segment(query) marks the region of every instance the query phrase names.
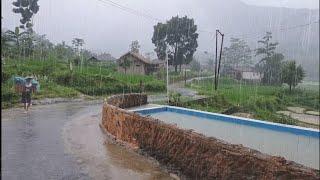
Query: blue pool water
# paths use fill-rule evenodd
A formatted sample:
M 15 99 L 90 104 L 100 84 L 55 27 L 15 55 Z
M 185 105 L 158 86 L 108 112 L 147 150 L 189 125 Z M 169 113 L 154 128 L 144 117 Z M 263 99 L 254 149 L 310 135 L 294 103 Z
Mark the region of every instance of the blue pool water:
M 192 129 L 207 136 L 214 137 L 233 144 L 241 144 L 244 146 L 272 155 L 285 157 L 285 158 L 315 169 L 319 169 L 319 131 L 311 129 L 265 122 L 229 116 L 203 112 L 181 108 L 171 107 L 166 107 L 164 108 L 154 108 L 136 111 L 141 114 L 148 115 L 163 121 L 167 123 L 171 123 L 175 124 L 179 127 L 187 129 Z

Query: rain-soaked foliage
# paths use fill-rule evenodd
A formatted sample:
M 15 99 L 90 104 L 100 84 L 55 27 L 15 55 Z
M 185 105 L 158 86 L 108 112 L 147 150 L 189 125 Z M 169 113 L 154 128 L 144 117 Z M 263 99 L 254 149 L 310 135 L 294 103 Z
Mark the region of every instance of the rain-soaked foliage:
M 33 75 L 43 85 L 40 92 L 34 94 L 34 98 L 43 98 L 46 94 L 51 97 L 69 97 L 82 95 L 91 96 L 106 96 L 114 93 L 137 92 L 160 93 L 161 101 L 168 102 L 170 92 L 181 94 L 179 101 L 187 101 L 204 96 L 211 98 L 218 96 L 224 97 L 224 104 L 207 101 L 206 105 L 200 104 L 191 105 L 214 112 L 217 107 L 223 113 L 229 105 L 240 107 L 238 111 L 252 114 L 259 118 L 271 119 L 266 114 L 277 116 L 277 111 L 284 110 L 289 106 L 300 106 L 309 110 L 319 111 L 318 78 L 319 53 L 317 48 L 319 44 L 318 35 L 319 12 L 315 9 L 285 9 L 281 7 L 253 6 L 249 3 L 236 0 L 225 2 L 217 0 L 210 2 L 185 2 L 177 6 L 173 4 L 166 6 L 168 10 L 160 13 L 153 7 L 167 4 L 138 4 L 143 10 L 123 5 L 117 2 L 103 0 L 87 4 L 81 1 L 77 2 L 78 11 L 60 12 L 65 19 L 59 19 L 59 33 L 52 33 L 55 29 L 51 28 L 53 15 L 48 11 L 55 9 L 58 2 L 51 4 L 37 0 L 31 1 L 18 0 L 4 3 L 3 26 L 1 33 L 2 63 L 2 96 L 5 100 L 3 106 L 13 105 L 19 102 L 19 95 L 13 90 L 12 77 Z M 100 33 L 101 27 L 106 34 L 120 26 L 108 21 L 100 22 L 92 29 L 94 17 L 103 17 L 108 14 L 91 15 L 85 26 L 78 27 L 81 18 L 74 18 L 77 13 L 84 12 L 89 13 L 88 8 L 81 7 L 85 4 L 89 6 L 95 4 L 97 10 L 112 9 L 119 21 L 129 22 L 125 34 L 122 29 L 108 38 Z M 140 55 L 144 62 L 140 64 L 127 59 L 118 62 L 114 56 L 126 54 L 129 45 L 129 51 Z M 281 103 L 277 103 L 278 94 L 283 94 Z M 224 35 L 224 44 L 220 35 L 216 35 L 215 30 Z M 202 16 L 196 10 L 201 8 L 206 16 Z M 246 104 L 258 104 L 253 108 L 248 108 Z M 189 10 L 183 11 L 187 6 L 194 7 Z M 97 33 L 102 36 L 98 39 L 94 38 Z M 247 7 L 247 14 L 240 13 Z M 127 41 L 122 38 L 128 33 Z M 70 35 L 72 31 L 82 32 Z M 131 21 L 139 23 L 132 26 Z M 72 21 L 68 21 L 68 16 L 72 17 Z M 261 103 L 269 108 L 262 108 Z M 65 28 L 73 24 L 73 28 Z M 137 26 L 142 31 L 136 31 Z M 118 43 L 122 46 L 119 51 Z M 303 101 L 297 100 L 306 97 Z M 149 27 L 147 32 L 144 27 Z
M 31 92 L 31 102 L 47 102 L 80 100 L 86 102 L 93 99 L 103 100 L 113 94 L 138 93 L 147 93 L 149 102 L 159 105 L 169 105 L 277 123 L 310 128 L 312 132 L 319 130 L 320 96 L 319 91 L 319 0 L 304 1 L 300 0 L 281 1 L 257 0 L 205 0 L 201 1 L 189 0 L 137 0 L 133 1 L 125 0 L 2 0 L 1 59 L 1 109 L 19 107 L 24 97 L 27 82 L 25 77 L 31 77 L 39 84 L 38 89 Z M 281 155 L 291 151 L 290 157 L 303 153 L 310 153 L 302 160 L 315 162 L 312 167 L 319 168 L 314 159 L 319 156 L 313 152 L 319 149 L 318 139 L 292 135 L 284 137 L 291 145 L 286 145 L 281 138 L 270 138 L 267 132 L 257 129 L 222 123 L 216 126 L 198 121 L 198 117 L 184 118 L 168 113 L 163 115 L 168 122 L 177 124 L 184 119 L 191 120 L 180 127 L 193 129 L 203 126 L 206 132 L 223 132 L 227 140 L 234 135 L 240 137 L 245 133 L 249 132 L 259 146 L 259 150 L 263 151 L 266 144 L 272 142 L 279 143 Z M 57 105 L 53 112 L 60 120 L 67 121 L 62 113 L 82 112 L 80 107 L 69 107 L 65 105 L 62 112 Z M 48 109 L 42 112 L 36 110 L 41 116 L 34 116 L 37 122 L 46 116 L 43 112 L 50 114 Z M 30 125 L 33 117 L 28 115 L 25 121 L 18 121 Z M 22 135 L 34 133 L 27 129 Z M 180 121 L 175 122 L 165 116 L 175 118 Z M 88 105 L 84 107 L 92 108 L 97 111 L 95 106 Z M 145 170 L 139 167 L 139 172 L 143 175 Z M 20 120 L 20 114 L 12 119 Z M 83 138 L 80 132 L 77 141 Z M 16 79 L 23 79 L 20 85 Z M 240 134 L 235 135 L 232 128 Z M 99 162 L 106 160 L 99 157 Z M 53 116 L 49 120 L 56 120 Z

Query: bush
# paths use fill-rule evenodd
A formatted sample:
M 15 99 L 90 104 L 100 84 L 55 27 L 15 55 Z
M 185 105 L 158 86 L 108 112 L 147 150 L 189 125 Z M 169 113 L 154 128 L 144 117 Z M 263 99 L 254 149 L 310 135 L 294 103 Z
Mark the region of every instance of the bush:
M 296 125 L 297 123 L 297 121 L 293 119 L 288 116 L 283 115 L 274 113 L 269 111 L 265 110 L 258 109 L 255 114 L 255 117 L 259 119 L 260 119 L 277 123 L 293 125 Z
M 145 89 L 146 91 L 159 92 L 166 90 L 166 87 L 164 83 L 162 82 L 157 81 L 153 81 L 151 82 L 147 82 L 145 85 Z
M 65 86 L 71 85 L 72 81 L 72 74 L 70 73 L 66 73 L 66 72 L 64 73 L 57 73 L 53 75 L 53 80 L 59 84 L 62 85 L 67 85 Z
M 19 102 L 20 94 L 15 92 L 11 83 L 9 83 L 3 84 L 2 82 L 1 95 L 2 108 L 12 107 L 15 104 Z
M 275 98 L 262 97 L 258 97 L 254 103 L 255 107 L 254 108 L 258 109 L 262 109 L 267 110 L 271 112 L 273 112 L 279 109 L 280 109 L 281 106 L 280 105 L 276 100 Z

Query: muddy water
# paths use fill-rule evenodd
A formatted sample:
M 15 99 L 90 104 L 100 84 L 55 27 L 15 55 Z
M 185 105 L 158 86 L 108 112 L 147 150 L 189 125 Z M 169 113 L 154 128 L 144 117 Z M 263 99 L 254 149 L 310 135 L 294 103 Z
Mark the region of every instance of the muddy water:
M 79 103 L 73 104 L 69 103 L 41 106 L 34 106 L 28 114 L 24 114 L 21 109 L 2 110 L 2 124 L 1 128 L 2 132 L 1 140 L 2 145 L 1 149 L 2 179 L 22 179 L 26 180 L 51 179 L 156 179 L 172 179 L 169 174 L 164 171 L 154 162 L 144 157 L 113 144 L 105 143 L 105 137 L 99 128 L 101 104 Z

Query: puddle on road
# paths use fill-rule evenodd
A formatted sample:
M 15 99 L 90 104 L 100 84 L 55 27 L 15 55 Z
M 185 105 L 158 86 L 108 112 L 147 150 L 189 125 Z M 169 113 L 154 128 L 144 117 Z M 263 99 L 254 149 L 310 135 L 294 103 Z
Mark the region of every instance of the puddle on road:
M 96 114 L 91 113 L 89 117 L 88 115 L 72 119 L 66 124 L 63 130 L 63 135 L 66 148 L 68 152 L 72 154 L 77 158 L 77 162 L 83 167 L 93 179 L 132 179 L 130 180 L 139 179 L 175 179 L 170 176 L 171 175 L 163 170 L 153 161 L 145 157 L 118 145 L 113 144 L 106 140 L 105 136 L 99 126 L 101 116 Z

